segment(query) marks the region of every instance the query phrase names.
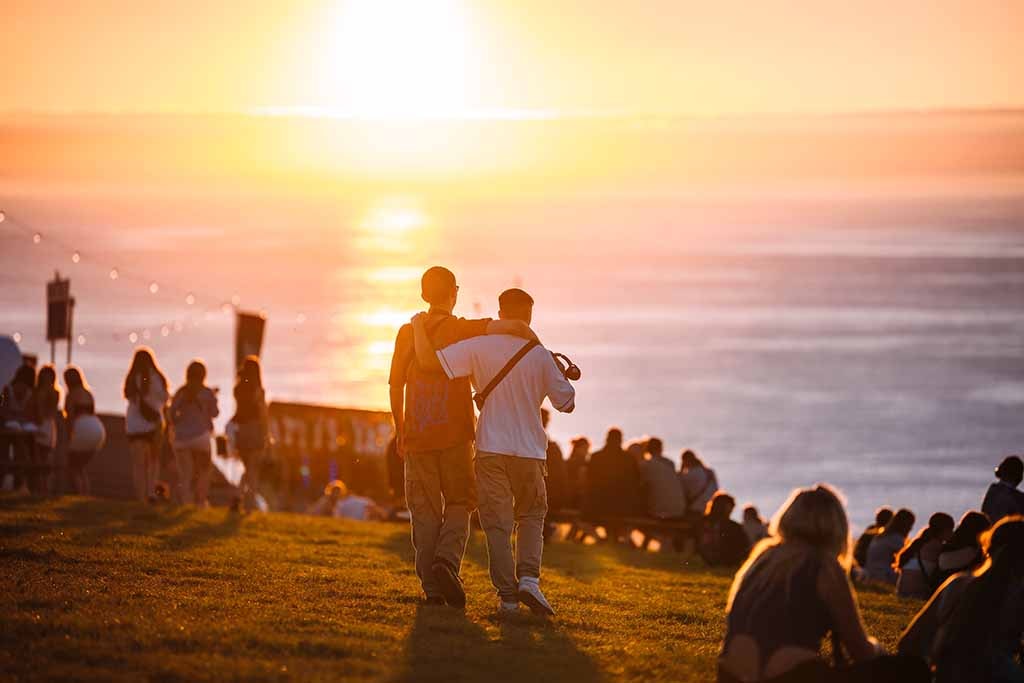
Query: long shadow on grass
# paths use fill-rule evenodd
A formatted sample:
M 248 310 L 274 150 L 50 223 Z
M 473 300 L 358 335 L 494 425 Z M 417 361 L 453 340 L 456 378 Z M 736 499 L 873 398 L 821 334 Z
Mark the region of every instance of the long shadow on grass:
M 238 515 L 227 511 L 211 513 L 203 517 L 223 515 L 219 522 L 196 518 L 197 509 L 190 506 L 174 507 L 154 507 L 131 502 L 79 498 L 68 500 L 58 500 L 52 503 L 57 527 L 69 533 L 78 545 L 94 545 L 116 536 L 132 536 L 158 539 L 170 550 L 185 550 L 229 537 L 238 531 L 240 520 Z M 35 522 L 31 521 L 14 527 L 22 534 L 32 534 Z M 52 522 L 40 520 L 37 524 L 50 529 Z M 37 501 L 40 507 L 47 506 L 47 501 Z M 0 504 L 0 509 L 7 508 L 6 501 Z
M 417 610 L 413 627 L 405 645 L 406 661 L 397 680 L 410 683 L 468 681 L 514 682 L 549 681 L 602 681 L 605 677 L 591 658 L 577 649 L 571 638 L 561 630 L 557 623 L 523 615 L 499 620 L 496 637 L 482 626 L 469 620 L 464 613 L 445 607 L 421 606 Z
M 412 629 L 405 643 L 405 661 L 397 680 L 410 683 L 428 682 L 478 681 L 528 683 L 539 681 L 604 681 L 604 676 L 596 663 L 578 648 L 556 619 L 550 621 L 532 616 L 527 612 L 508 618 L 487 617 L 482 624 L 470 620 L 465 613 L 450 608 L 420 605 L 417 609 Z M 392 553 L 411 568 L 412 550 L 408 532 L 390 534 L 379 547 Z M 482 544 L 470 543 L 468 560 L 487 567 L 487 556 Z

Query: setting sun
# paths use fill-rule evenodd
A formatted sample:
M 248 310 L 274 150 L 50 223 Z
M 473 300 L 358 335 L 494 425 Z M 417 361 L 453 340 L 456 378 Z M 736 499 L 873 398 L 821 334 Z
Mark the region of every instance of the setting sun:
M 327 71 L 324 82 L 349 104 L 344 113 L 362 117 L 399 118 L 464 114 L 468 106 L 469 68 L 480 61 L 472 46 L 471 26 L 466 10 L 457 0 L 352 0 L 341 6 L 334 24 L 335 37 L 330 54 L 325 56 L 324 67 Z

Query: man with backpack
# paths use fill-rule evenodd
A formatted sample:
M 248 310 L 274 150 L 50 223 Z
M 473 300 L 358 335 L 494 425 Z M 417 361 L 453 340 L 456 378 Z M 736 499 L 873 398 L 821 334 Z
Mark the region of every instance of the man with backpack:
M 539 587 L 547 499 L 545 477 L 548 440 L 542 424 L 540 408 L 546 397 L 559 412 L 573 412 L 576 393 L 552 354 L 534 340 L 526 341 L 509 336 L 477 337 L 446 346 L 430 339 L 427 314 L 418 314 L 413 320 L 417 357 L 422 367 L 440 367 L 451 380 L 470 377 L 478 391 L 474 399 L 481 411 L 477 430 L 475 467 L 479 497 L 480 521 L 487 539 L 490 575 L 500 600 L 499 615 L 518 611 L 521 601 L 538 614 L 553 615 L 554 611 Z M 521 289 L 510 289 L 499 296 L 499 318 L 503 321 L 519 321 L 528 325 L 532 318 L 533 299 Z M 518 533 L 513 557 L 512 532 Z
M 416 362 L 412 326 L 406 323 L 398 332 L 390 373 L 390 401 L 395 424 L 397 453 L 404 459 L 406 500 L 410 512 L 416 571 L 428 604 L 464 607 L 465 597 L 460 572 L 469 532 L 469 516 L 478 503 L 472 463 L 472 447 L 475 425 L 469 380 L 465 379 L 450 380 L 442 371 L 423 371 Z M 452 312 L 457 301 L 458 286 L 451 270 L 436 265 L 425 272 L 421 280 L 421 295 L 431 308 L 423 314 L 427 337 L 444 346 L 485 334 L 505 334 L 525 338 L 535 338 L 527 323 L 521 321 L 469 320 L 455 317 Z

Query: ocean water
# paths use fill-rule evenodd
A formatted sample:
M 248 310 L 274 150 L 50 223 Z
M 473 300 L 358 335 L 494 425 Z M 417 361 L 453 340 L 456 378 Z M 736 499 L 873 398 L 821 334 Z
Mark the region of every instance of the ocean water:
M 952 183 L 851 191 L 802 188 L 777 193 L 662 196 L 562 196 L 441 203 L 398 189 L 360 198 L 242 194 L 229 196 L 149 197 L 130 193 L 12 192 L 0 197 L 12 220 L 0 225 L 0 333 L 20 333 L 24 349 L 49 357 L 43 337 L 43 285 L 56 267 L 70 277 L 77 301 L 74 361 L 83 367 L 104 410 L 121 410 L 120 383 L 132 353 L 131 333 L 153 348 L 175 385 L 193 356 L 207 360 L 213 384 L 225 389 L 222 410 L 230 415 L 233 318 L 220 309 L 235 296 L 240 308 L 267 312 L 266 383 L 276 399 L 386 409 L 388 363 L 396 328 L 418 309 L 418 276 L 426 265 L 446 263 L 459 275 L 461 315 L 494 315 L 499 290 L 520 284 L 536 298 L 535 328 L 548 347 L 568 354 L 583 368 L 575 414 L 554 416 L 551 433 L 566 448 L 569 437 L 584 433 L 599 447 L 608 426 L 619 425 L 630 438 L 659 435 L 673 457 L 689 446 L 717 470 L 721 486 L 770 515 L 793 488 L 827 480 L 845 492 L 855 524 L 864 525 L 877 505 L 910 506 L 921 521 L 939 509 L 956 515 L 979 505 L 993 468 L 1005 454 L 1024 452 L 1024 190 Z

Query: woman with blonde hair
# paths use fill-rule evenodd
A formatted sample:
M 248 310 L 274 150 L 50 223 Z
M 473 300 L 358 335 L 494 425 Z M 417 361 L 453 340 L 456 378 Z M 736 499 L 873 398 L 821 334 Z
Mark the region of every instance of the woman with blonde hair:
M 783 683 L 843 681 L 883 683 L 890 680 L 911 683 L 930 680 L 926 664 L 918 658 L 906 656 L 884 656 L 878 643 L 866 634 L 848 572 L 851 563 L 849 527 L 843 503 L 837 491 L 821 483 L 814 487 L 795 491 L 772 520 L 769 537 L 758 544 L 735 577 L 728 600 L 727 631 L 719 661 L 719 683 Z M 831 632 L 836 666 L 831 666 L 819 656 L 822 640 Z M 843 651 L 852 659 L 852 663 L 845 662 Z

